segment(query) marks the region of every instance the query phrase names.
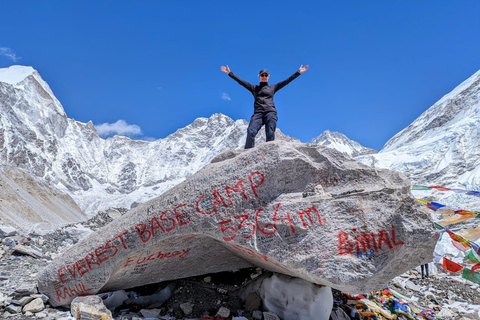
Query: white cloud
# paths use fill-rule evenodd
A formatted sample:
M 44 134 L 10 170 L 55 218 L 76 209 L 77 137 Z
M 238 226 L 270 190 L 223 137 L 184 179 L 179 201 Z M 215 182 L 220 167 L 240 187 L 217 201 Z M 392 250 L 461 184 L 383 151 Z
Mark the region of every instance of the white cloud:
M 129 137 L 138 136 L 142 134 L 141 128 L 137 125 L 128 124 L 125 120 L 119 120 L 114 123 L 106 123 L 95 125 L 95 129 L 96 129 L 98 134 L 102 137 L 106 137 L 115 135 L 127 136 Z
M 0 55 L 8 58 L 14 62 L 18 62 L 17 61 L 22 58 L 17 56 L 13 50 L 7 47 L 0 47 Z
M 229 94 L 224 92 L 223 92 L 221 97 L 222 99 L 227 101 L 231 101 L 231 98 Z

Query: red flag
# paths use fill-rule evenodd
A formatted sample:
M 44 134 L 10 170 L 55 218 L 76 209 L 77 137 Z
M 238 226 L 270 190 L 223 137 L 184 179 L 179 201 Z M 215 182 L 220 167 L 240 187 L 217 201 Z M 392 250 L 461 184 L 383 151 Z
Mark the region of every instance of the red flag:
M 460 265 L 444 257 L 443 260 L 443 268 L 450 271 L 455 273 L 463 269 L 463 266 Z
M 475 270 L 480 268 L 480 263 L 479 263 L 475 265 L 471 268 L 471 272 L 473 276 Z
M 448 191 L 452 189 L 440 186 L 431 186 L 429 187 L 434 188 L 440 191 Z

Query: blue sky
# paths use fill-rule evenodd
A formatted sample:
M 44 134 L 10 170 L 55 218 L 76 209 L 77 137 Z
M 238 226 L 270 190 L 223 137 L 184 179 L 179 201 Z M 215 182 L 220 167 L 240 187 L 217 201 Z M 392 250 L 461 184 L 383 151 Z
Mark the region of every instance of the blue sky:
M 365 146 L 379 150 L 394 135 L 407 126 L 440 98 L 480 69 L 480 2 L 476 0 L 396 1 L 392 0 L 312 1 L 183 1 L 179 0 L 131 1 L 0 1 L 0 68 L 16 64 L 34 67 L 49 84 L 70 118 L 85 122 L 116 124 L 116 130 L 143 139 L 162 138 L 191 123 L 198 117 L 207 117 L 220 112 L 234 119 L 249 119 L 253 111 L 253 96 L 220 70 L 220 66 L 228 64 L 233 72 L 251 83 L 258 83 L 258 71 L 266 67 L 271 73 L 270 84 L 283 80 L 298 70 L 299 66 L 308 64 L 310 69 L 276 94 L 275 100 L 279 116 L 278 127 L 286 134 L 307 142 L 327 129 L 341 132 Z

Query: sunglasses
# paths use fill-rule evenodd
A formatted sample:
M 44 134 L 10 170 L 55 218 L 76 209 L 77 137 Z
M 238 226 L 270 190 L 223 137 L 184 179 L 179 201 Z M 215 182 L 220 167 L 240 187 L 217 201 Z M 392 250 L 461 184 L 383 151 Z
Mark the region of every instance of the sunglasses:
M 270 75 L 266 74 L 261 74 L 261 77 L 268 77 Z

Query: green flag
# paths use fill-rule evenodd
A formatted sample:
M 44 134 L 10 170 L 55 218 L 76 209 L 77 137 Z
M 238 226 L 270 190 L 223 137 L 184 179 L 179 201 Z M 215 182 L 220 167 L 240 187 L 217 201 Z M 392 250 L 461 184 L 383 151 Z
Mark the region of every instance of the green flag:
M 476 264 L 480 262 L 476 257 L 473 251 L 474 250 L 470 250 L 466 255 L 466 258 L 473 263 Z
M 424 186 L 412 185 L 411 190 L 429 190 L 433 188 L 426 186 Z
M 463 269 L 462 278 L 463 278 L 470 281 L 480 284 L 480 275 L 478 272 L 474 272 L 473 276 L 472 273 L 471 269 L 465 268 Z

